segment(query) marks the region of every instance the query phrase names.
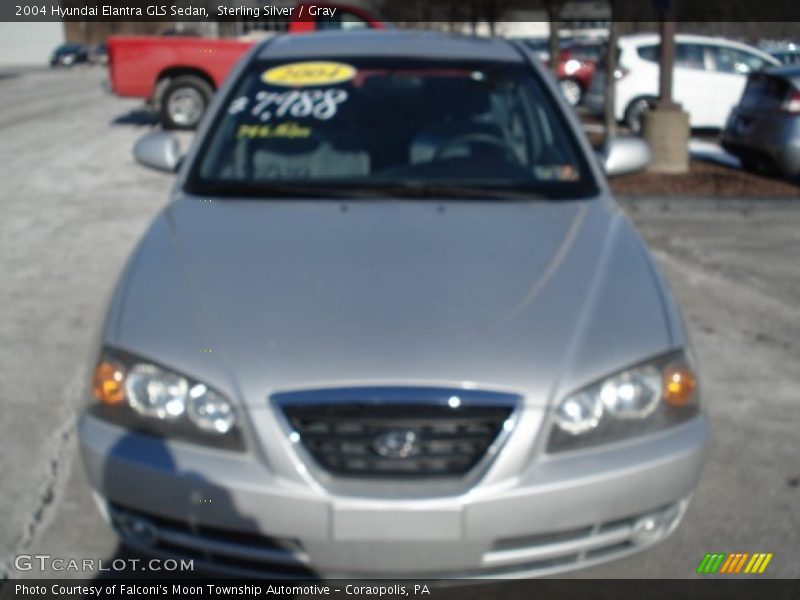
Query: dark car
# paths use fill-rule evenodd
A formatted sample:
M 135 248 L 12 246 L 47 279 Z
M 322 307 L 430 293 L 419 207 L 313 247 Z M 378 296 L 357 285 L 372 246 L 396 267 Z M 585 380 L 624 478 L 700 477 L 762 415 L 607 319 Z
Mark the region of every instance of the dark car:
M 67 43 L 56 47 L 51 56 L 50 63 L 51 67 L 70 66 L 80 63 L 85 63 L 89 61 L 90 51 L 88 47 L 82 44 L 72 43 Z
M 740 159 L 744 168 L 770 174 L 792 177 L 800 175 L 800 65 L 773 69 L 751 74 L 739 104 L 731 112 L 722 136 L 722 146 Z
M 90 58 L 91 62 L 98 64 L 108 64 L 108 49 L 106 41 L 98 44 L 91 49 Z
M 791 47 L 770 51 L 770 54 L 784 65 L 788 66 L 793 65 L 800 65 L 800 47 L 791 46 Z

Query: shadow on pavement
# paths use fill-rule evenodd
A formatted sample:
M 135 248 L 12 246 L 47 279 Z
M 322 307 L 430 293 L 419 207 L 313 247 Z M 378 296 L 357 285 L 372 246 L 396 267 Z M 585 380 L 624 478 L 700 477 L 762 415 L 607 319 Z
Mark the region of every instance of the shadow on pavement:
M 140 108 L 118 116 L 109 123 L 113 126 L 132 126 L 136 127 L 155 126 L 159 123 L 159 118 L 157 114 L 145 108 Z

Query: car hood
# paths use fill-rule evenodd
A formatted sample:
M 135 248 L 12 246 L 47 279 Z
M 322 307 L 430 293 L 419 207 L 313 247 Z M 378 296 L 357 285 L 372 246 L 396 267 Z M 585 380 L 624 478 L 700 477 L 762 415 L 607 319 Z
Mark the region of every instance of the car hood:
M 607 202 L 470 202 L 378 201 L 342 203 L 335 201 L 213 201 L 184 197 L 172 202 L 153 224 L 141 242 L 121 282 L 107 322 L 106 342 L 207 382 L 249 404 L 260 407 L 274 390 L 363 385 L 422 385 L 470 387 L 521 392 L 529 405 L 544 405 L 554 397 L 619 368 L 669 349 L 676 341 L 663 289 L 646 250 L 626 218 Z

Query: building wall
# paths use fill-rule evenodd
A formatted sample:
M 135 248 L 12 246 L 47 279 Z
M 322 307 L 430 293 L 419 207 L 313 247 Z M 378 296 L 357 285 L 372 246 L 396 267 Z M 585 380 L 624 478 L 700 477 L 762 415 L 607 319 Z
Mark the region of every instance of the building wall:
M 0 22 L 0 66 L 47 66 L 52 50 L 64 41 L 64 31 L 62 22 Z

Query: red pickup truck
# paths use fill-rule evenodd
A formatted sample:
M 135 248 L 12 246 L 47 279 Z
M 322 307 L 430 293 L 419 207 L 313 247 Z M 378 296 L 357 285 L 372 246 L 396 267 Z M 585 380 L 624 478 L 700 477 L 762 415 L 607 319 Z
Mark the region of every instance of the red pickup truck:
M 145 98 L 160 115 L 163 127 L 171 129 L 194 129 L 201 119 L 214 93 L 238 59 L 255 43 L 255 38 L 278 32 L 252 31 L 242 39 L 210 39 L 195 37 L 161 36 L 115 36 L 108 39 L 110 89 L 118 96 Z M 359 7 L 341 4 L 300 2 L 295 6 L 290 20 L 283 23 L 283 32 L 292 34 L 334 29 L 385 28 L 386 24 Z M 323 16 L 317 16 L 311 7 L 334 9 Z M 250 21 L 243 23 L 248 26 L 259 21 Z

